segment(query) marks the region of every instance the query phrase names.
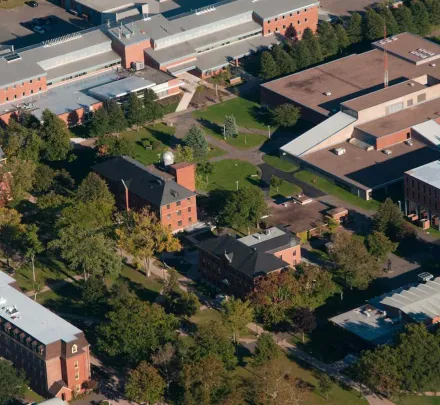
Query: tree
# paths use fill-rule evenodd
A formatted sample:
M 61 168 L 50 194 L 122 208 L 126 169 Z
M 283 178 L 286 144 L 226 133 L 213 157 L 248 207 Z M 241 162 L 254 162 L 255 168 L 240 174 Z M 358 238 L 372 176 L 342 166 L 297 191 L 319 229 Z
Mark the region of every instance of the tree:
M 366 238 L 366 243 L 368 250 L 370 254 L 378 259 L 378 260 L 383 261 L 389 253 L 394 251 L 397 247 L 397 244 L 392 242 L 386 235 L 381 232 L 374 231 Z
M 173 292 L 175 292 L 179 290 L 179 275 L 175 269 L 170 267 L 167 271 L 168 276 L 166 277 L 165 282 L 164 289 L 163 287 L 162 293 L 163 295 L 167 295 Z
M 297 380 L 289 374 L 289 371 L 282 368 L 276 361 L 269 361 L 260 366 L 254 373 L 250 381 L 250 394 L 255 405 L 275 405 L 298 404 L 303 400 L 304 393 Z
M 216 167 L 214 164 L 209 161 L 204 161 L 198 164 L 197 165 L 196 173 L 198 178 L 199 176 L 203 178 L 207 185 L 208 183 L 209 185 L 209 176 L 215 173 Z
M 35 170 L 35 174 L 33 188 L 34 191 L 39 193 L 46 192 L 51 189 L 55 181 L 55 175 L 56 171 L 48 166 L 44 164 L 39 164 Z
M 119 238 L 119 246 L 127 253 L 133 255 L 134 259 L 137 264 L 143 263 L 144 269 L 148 278 L 150 275 L 150 261 L 154 254 L 164 252 L 177 251 L 181 249 L 179 241 L 172 235 L 170 231 L 161 224 L 154 213 L 145 209 L 140 212 L 131 212 L 127 221 L 123 226 L 116 231 Z
M 153 405 L 162 400 L 166 385 L 163 379 L 155 368 L 149 365 L 147 362 L 143 361 L 134 369 L 129 372 L 125 388 L 125 393 L 128 399 L 140 403 L 145 403 Z
M 307 46 L 308 47 L 311 59 L 311 63 L 313 64 L 321 62 L 323 59 L 322 51 L 320 42 L 317 37 L 310 28 L 306 28 L 303 33 L 302 40 Z
M 321 21 L 321 22 L 318 26 L 318 38 L 321 48 L 324 57 L 326 57 L 336 54 L 338 50 L 338 39 L 336 35 L 335 31 L 333 27 L 329 22 L 325 21 Z
M 26 380 L 25 373 L 23 369 L 18 370 L 8 361 L 4 359 L 0 359 L 0 405 L 4 405 L 8 404 L 12 400 L 18 398 L 24 398 L 27 391 L 28 384 L 29 384 Z
M 255 350 L 252 363 L 256 368 L 266 363 L 278 358 L 280 354 L 280 349 L 278 345 L 275 341 L 273 335 L 270 333 L 262 333 L 258 338 L 256 344 Z
M 230 337 L 228 329 L 219 321 L 210 321 L 201 325 L 200 325 L 194 337 L 194 345 L 191 351 L 191 358 L 197 361 L 197 360 L 211 356 L 217 357 L 224 365 L 226 369 L 233 370 L 237 363 L 237 359 L 235 355 L 235 349 Z
M 430 31 L 430 22 L 429 15 L 425 6 L 423 2 L 418 0 L 415 0 L 410 3 L 410 7 L 412 14 L 413 18 L 413 22 L 418 34 L 422 36 L 427 35 Z
M 122 284 L 112 288 L 111 297 L 109 301 L 110 309 L 105 315 L 106 321 L 101 323 L 97 329 L 97 344 L 98 348 L 111 356 L 119 357 L 130 363 L 137 363 L 142 360 L 146 360 L 161 347 L 168 342 L 173 343 L 177 338 L 176 330 L 178 323 L 174 315 L 166 314 L 163 307 L 140 300 L 128 290 L 126 285 Z
M 114 132 L 119 133 L 127 128 L 127 122 L 124 115 L 124 112 L 119 104 L 114 100 L 109 100 L 106 104 L 106 108 L 108 115 L 108 126 L 109 132 Z
M 15 157 L 21 160 L 31 160 L 38 163 L 41 147 L 42 149 L 42 141 L 34 128 L 28 128 L 13 119 L 11 119 L 5 130 L 0 132 L 0 142 L 4 151 L 9 158 Z
M 324 372 L 319 372 L 317 376 L 319 389 L 326 399 L 328 399 L 328 395 L 332 387 L 332 380 L 328 374 Z
M 176 355 L 176 349 L 171 343 L 167 343 L 159 348 L 156 353 L 151 356 L 153 365 L 158 369 L 166 384 L 166 389 L 168 393 L 171 383 L 178 379 L 178 367 Z
M 302 341 L 305 342 L 305 333 L 309 333 L 313 331 L 316 327 L 316 321 L 314 313 L 310 309 L 306 307 L 299 307 L 294 310 L 292 317 L 292 323 L 296 331 L 299 331 L 302 335 Z
M 189 162 L 193 162 L 194 160 L 194 155 L 192 147 L 179 145 L 176 148 L 175 155 L 175 159 L 176 163 Z
M 440 23 L 440 2 L 437 0 L 425 0 L 425 4 L 429 14 L 430 20 L 431 25 L 439 25 Z
M 260 58 L 260 66 L 258 75 L 261 79 L 266 80 L 272 79 L 280 74 L 278 67 L 273 58 L 273 57 L 270 52 L 266 51 L 265 51 L 261 53 Z
M 335 27 L 335 32 L 338 42 L 338 44 L 339 52 L 343 52 L 343 50 L 347 48 L 350 44 L 350 41 L 348 37 L 347 33 L 342 24 L 337 24 Z
M 308 47 L 306 43 L 302 41 L 297 41 L 294 45 L 292 49 L 292 56 L 295 60 L 296 61 L 297 69 L 303 69 L 313 64 L 313 60 L 314 60 Z
M 385 23 L 387 36 L 391 36 L 396 34 L 399 33 L 399 27 L 395 19 L 393 14 L 387 4 L 382 4 L 379 10 L 379 14 L 382 18 Z
M 336 266 L 336 273 L 344 282 L 345 286 L 351 288 L 366 289 L 372 280 L 379 276 L 380 268 L 377 262 L 368 252 L 363 242 L 359 239 L 346 232 L 340 232 L 332 235 L 332 241 L 333 245 L 330 255 Z
M 98 276 L 92 276 L 87 282 L 82 285 L 81 299 L 89 310 L 93 313 L 98 313 L 103 306 L 106 302 L 108 293 L 106 285 L 104 279 Z
M 222 309 L 221 313 L 223 322 L 232 334 L 234 342 L 237 346 L 239 333 L 247 329 L 247 324 L 253 321 L 253 310 L 251 306 L 249 301 L 242 301 L 233 297 L 232 296 L 229 300 L 225 300 L 222 305 Z
M 381 203 L 377 211 L 373 217 L 373 229 L 384 234 L 393 241 L 398 240 L 398 236 L 401 231 L 403 227 L 404 221 L 403 215 L 398 206 L 388 197 L 383 203 Z
M 191 148 L 193 152 L 194 158 L 203 158 L 208 154 L 209 146 L 204 133 L 200 127 L 194 124 L 191 127 L 185 136 L 183 140 L 183 145 Z
M 5 198 L 5 202 L 11 205 L 16 205 L 24 199 L 27 198 L 29 193 L 32 189 L 34 181 L 34 176 L 36 165 L 32 160 L 25 161 L 21 161 L 16 158 L 8 159 L 7 163 L 0 166 L 0 179 L 3 179 L 6 186 L 7 193 L 3 193 L 7 198 L 8 196 L 12 199 Z
M 296 68 L 295 62 L 289 54 L 283 49 L 282 45 L 274 45 L 271 50 L 271 54 L 277 66 L 281 75 L 285 75 L 295 72 Z
M 394 16 L 397 24 L 399 32 L 408 32 L 417 33 L 417 30 L 415 26 L 413 17 L 411 9 L 405 5 L 402 5 L 393 10 Z
M 21 215 L 17 210 L 4 207 L 0 207 L 0 243 L 6 256 L 8 267 L 10 264 L 10 258 L 18 244 L 21 233 L 25 230 L 24 226 L 21 222 Z
M 279 187 L 283 184 L 283 179 L 280 178 L 276 176 L 273 176 L 271 177 L 270 186 L 276 189 L 276 193 L 277 192 L 279 191 Z
M 224 135 L 225 139 L 228 138 L 233 138 L 237 137 L 238 133 L 238 128 L 236 122 L 235 116 L 233 115 L 227 115 L 225 116 L 224 127 Z
M 331 217 L 326 217 L 326 222 L 329 233 L 332 234 L 338 229 L 340 225 L 339 222 L 335 219 Z
M 97 203 L 102 206 L 105 206 L 105 211 L 110 211 L 114 210 L 115 201 L 113 194 L 109 190 L 107 184 L 100 176 L 95 173 L 91 172 L 86 177 L 81 183 L 78 188 L 76 192 L 76 199 L 84 203 Z
M 130 93 L 130 95 L 127 103 L 126 112 L 126 119 L 129 126 L 137 127 L 142 124 L 143 124 L 145 120 L 145 116 L 143 106 L 136 93 Z
M 363 30 L 364 34 L 364 38 L 371 41 L 377 40 L 379 38 L 383 37 L 384 31 L 384 23 L 383 19 L 375 10 L 371 8 L 367 8 L 363 22 L 364 24 Z
M 261 217 L 267 213 L 267 206 L 265 201 L 263 192 L 257 188 L 245 187 L 240 189 L 236 192 L 232 193 L 230 198 L 226 203 L 221 215 L 224 222 L 230 226 L 235 226 L 239 227 L 243 226 L 248 228 L 248 233 L 250 226 L 255 225 L 258 229 Z
M 362 19 L 361 15 L 358 13 L 353 13 L 349 19 L 349 22 L 348 22 L 346 31 L 349 39 L 352 44 L 360 42 L 363 38 Z
M 197 313 L 200 308 L 201 305 L 199 300 L 196 294 L 192 292 L 182 292 L 180 296 L 180 300 L 179 305 L 181 309 L 181 314 L 187 318 L 189 318 Z
M 49 110 L 45 109 L 42 114 L 42 119 L 43 123 L 40 130 L 40 136 L 43 141 L 43 158 L 50 161 L 65 160 L 71 149 L 70 138 L 70 132 L 67 127 L 65 122 Z
M 111 134 L 106 134 L 97 139 L 96 145 L 100 155 L 107 156 L 122 156 L 127 155 L 133 157 L 135 156 L 134 148 L 133 143 L 124 138 L 119 137 Z
M 162 118 L 164 114 L 164 109 L 162 105 L 157 102 L 157 96 L 155 92 L 151 89 L 146 89 L 144 93 L 143 104 L 144 102 L 145 116 L 145 120 L 150 123 L 154 121 Z
M 285 128 L 289 127 L 293 127 L 297 122 L 300 117 L 300 109 L 292 104 L 286 103 L 274 108 L 271 114 L 273 123 L 277 126 L 280 126 Z
M 26 225 L 24 234 L 22 235 L 23 239 L 22 243 L 24 250 L 26 259 L 27 257 L 31 262 L 32 270 L 33 282 L 36 283 L 35 265 L 35 256 L 40 253 L 44 250 L 43 245 L 40 240 L 38 234 L 38 229 L 37 225 L 33 224 L 28 224 L 30 225 Z
M 93 137 L 100 137 L 105 134 L 110 132 L 112 127 L 110 125 L 110 118 L 107 109 L 103 107 L 101 107 L 94 111 L 92 118 L 90 122 L 90 132 Z

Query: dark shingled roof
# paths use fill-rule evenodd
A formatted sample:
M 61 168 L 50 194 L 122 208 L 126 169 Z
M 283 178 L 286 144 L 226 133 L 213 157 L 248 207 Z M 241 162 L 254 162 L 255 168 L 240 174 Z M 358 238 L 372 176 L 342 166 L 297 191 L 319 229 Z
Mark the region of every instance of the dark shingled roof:
M 151 204 L 158 207 L 185 199 L 195 195 L 195 193 L 171 180 L 163 178 L 150 172 L 147 168 L 137 161 L 127 156 L 112 158 L 100 164 L 94 166 L 93 170 L 107 179 L 116 182 L 124 181 L 130 192 L 149 202 Z
M 224 235 L 217 238 L 209 239 L 200 244 L 199 248 L 212 254 L 218 257 L 225 257 L 230 263 L 230 265 L 239 271 L 251 277 L 257 277 L 288 266 L 288 263 L 273 255 L 257 248 L 250 247 L 240 242 L 234 237 L 230 235 Z

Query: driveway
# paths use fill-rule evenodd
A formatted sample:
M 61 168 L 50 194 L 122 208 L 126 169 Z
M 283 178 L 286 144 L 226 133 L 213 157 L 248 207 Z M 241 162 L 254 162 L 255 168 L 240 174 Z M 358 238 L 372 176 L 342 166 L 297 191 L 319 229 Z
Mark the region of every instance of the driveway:
M 37 44 L 46 40 L 75 32 L 91 26 L 81 18 L 72 15 L 62 8 L 52 4 L 44 0 L 38 0 L 39 6 L 35 8 L 25 5 L 10 9 L 0 9 L 0 44 L 13 45 L 17 49 Z M 43 25 L 42 29 L 49 31 L 44 34 L 38 34 L 33 31 L 29 23 L 35 18 L 43 18 L 50 16 L 54 17 L 54 22 L 49 25 Z

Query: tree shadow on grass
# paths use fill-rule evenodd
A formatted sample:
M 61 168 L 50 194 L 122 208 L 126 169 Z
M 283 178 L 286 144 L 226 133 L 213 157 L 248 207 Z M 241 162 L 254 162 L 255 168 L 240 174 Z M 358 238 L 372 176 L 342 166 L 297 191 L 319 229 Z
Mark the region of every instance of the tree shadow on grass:
M 203 118 L 199 118 L 198 121 L 202 126 L 203 127 L 208 129 L 215 133 L 215 134 L 222 135 L 223 130 L 222 126 L 216 123 L 215 123 Z
M 182 140 L 179 139 L 174 136 L 156 129 L 150 127 L 148 130 L 152 136 L 153 137 L 167 146 L 173 148 L 182 143 Z
M 267 126 L 273 124 L 271 116 L 270 111 L 269 109 L 264 107 L 253 106 L 248 108 L 248 113 L 252 116 L 255 121 L 263 125 Z

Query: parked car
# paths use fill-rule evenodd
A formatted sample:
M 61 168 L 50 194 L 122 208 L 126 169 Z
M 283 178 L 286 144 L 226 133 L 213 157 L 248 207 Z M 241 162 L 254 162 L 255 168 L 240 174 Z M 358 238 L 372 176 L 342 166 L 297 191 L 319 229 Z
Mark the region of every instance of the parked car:
M 37 33 L 42 34 L 46 33 L 45 32 L 45 30 L 39 26 L 34 26 L 33 30 Z
M 37 1 L 32 1 L 34 0 L 28 2 L 28 4 L 29 6 L 34 8 L 39 6 L 39 5 Z

